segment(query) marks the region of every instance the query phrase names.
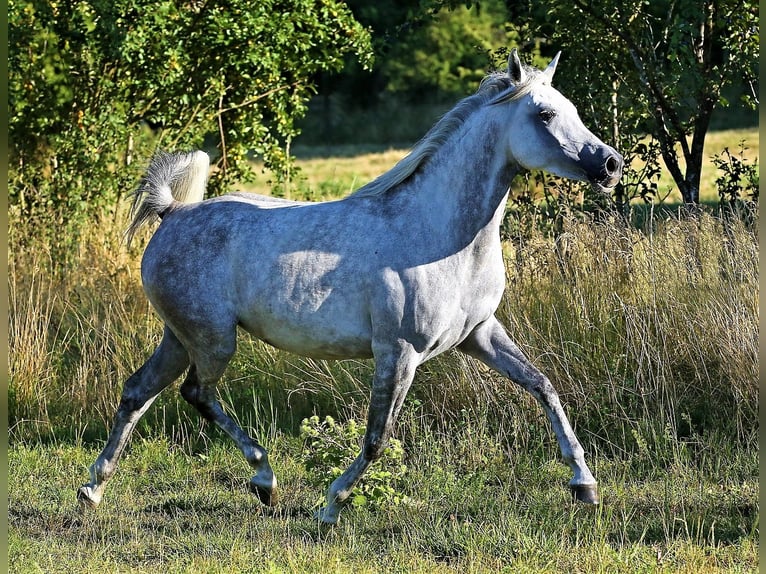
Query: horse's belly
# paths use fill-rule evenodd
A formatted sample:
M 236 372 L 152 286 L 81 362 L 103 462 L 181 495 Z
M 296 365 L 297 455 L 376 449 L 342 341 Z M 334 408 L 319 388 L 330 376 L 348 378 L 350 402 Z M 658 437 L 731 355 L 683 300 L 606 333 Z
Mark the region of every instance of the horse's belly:
M 275 347 L 300 355 L 320 359 L 372 358 L 370 329 L 360 321 L 341 317 L 324 317 L 320 314 L 312 317 L 290 316 L 284 313 L 279 316 L 270 316 L 266 313 L 262 313 L 257 316 L 241 320 L 240 325 L 251 334 Z

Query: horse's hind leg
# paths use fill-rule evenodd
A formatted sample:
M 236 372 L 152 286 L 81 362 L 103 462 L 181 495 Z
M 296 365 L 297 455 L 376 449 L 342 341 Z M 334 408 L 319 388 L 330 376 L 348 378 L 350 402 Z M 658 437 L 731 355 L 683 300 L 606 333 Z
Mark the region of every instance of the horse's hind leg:
M 231 417 L 226 414 L 217 398 L 215 385 L 222 375 L 235 350 L 236 342 L 236 332 L 231 343 L 224 346 L 208 345 L 204 353 L 193 353 L 193 363 L 180 390 L 184 399 L 195 407 L 204 418 L 215 423 L 233 439 L 255 472 L 249 483 L 250 488 L 259 498 L 262 503 L 273 506 L 276 502 L 276 479 L 269 464 L 266 450 L 249 436 Z
M 573 471 L 573 479 L 569 482 L 574 499 L 591 504 L 598 504 L 599 500 L 596 481 L 585 462 L 584 451 L 575 434 L 564 412 L 557 393 L 550 382 L 523 354 L 510 338 L 500 323 L 493 317 L 477 327 L 461 345 L 461 350 L 475 357 L 520 385 L 540 402 L 547 414 L 559 443 L 563 458 Z
M 115 471 L 119 459 L 137 422 L 154 400 L 159 393 L 182 374 L 189 364 L 189 360 L 187 352 L 169 328 L 165 327 L 163 339 L 151 357 L 125 383 L 113 426 L 104 449 L 90 468 L 90 482 L 80 487 L 77 496 L 82 506 L 95 507 L 100 503 L 105 485 Z

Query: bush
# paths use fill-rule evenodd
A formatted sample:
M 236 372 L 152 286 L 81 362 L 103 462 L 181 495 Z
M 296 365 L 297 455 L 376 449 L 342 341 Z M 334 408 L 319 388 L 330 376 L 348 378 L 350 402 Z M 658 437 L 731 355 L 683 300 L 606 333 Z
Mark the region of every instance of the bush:
M 725 212 L 738 215 L 742 218 L 752 220 L 759 196 L 759 174 L 757 161 L 750 164 L 744 154 L 747 149 L 744 141 L 740 141 L 739 154 L 732 154 L 727 146 L 720 154 L 713 155 L 712 162 L 718 169 L 720 173 L 715 182 L 719 195 L 721 208 Z
M 9 4 L 9 66 L 10 206 L 21 218 L 34 220 L 36 233 L 50 233 L 60 254 L 67 255 L 79 244 L 79 231 L 95 217 L 110 217 L 155 148 L 202 147 L 206 141 L 217 149 L 211 188 L 220 192 L 236 181 L 247 180 L 251 173 L 249 153 L 259 154 L 279 178 L 289 168 L 289 142 L 299 132 L 293 122 L 304 115 L 317 72 L 341 69 L 348 54 L 368 68 L 372 57 L 369 31 L 360 26 L 346 5 L 330 0 L 320 3 L 307 0 L 248 2 L 232 0 L 223 8 L 214 3 L 189 3 L 172 0 L 117 0 L 111 3 L 82 0 L 62 4 L 23 0 L 12 0 Z
M 339 477 L 353 461 L 361 450 L 366 427 L 352 419 L 342 424 L 338 423 L 329 415 L 322 420 L 316 415 L 301 421 L 300 436 L 303 441 L 302 460 L 312 485 L 317 488 L 327 488 L 331 481 Z M 372 464 L 352 491 L 350 501 L 353 506 L 366 506 L 370 508 L 381 508 L 402 503 L 407 498 L 396 489 L 408 468 L 403 464 L 404 452 L 401 442 L 391 437 L 379 460 Z M 317 506 L 324 504 L 324 497 L 317 500 Z

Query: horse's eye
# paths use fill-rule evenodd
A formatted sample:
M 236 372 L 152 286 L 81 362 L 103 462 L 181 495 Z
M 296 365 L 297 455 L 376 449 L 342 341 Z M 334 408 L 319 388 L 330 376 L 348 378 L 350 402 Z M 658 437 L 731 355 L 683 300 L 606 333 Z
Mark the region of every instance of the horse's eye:
M 556 111 L 549 109 L 542 109 L 538 114 L 543 123 L 548 124 L 556 115 Z

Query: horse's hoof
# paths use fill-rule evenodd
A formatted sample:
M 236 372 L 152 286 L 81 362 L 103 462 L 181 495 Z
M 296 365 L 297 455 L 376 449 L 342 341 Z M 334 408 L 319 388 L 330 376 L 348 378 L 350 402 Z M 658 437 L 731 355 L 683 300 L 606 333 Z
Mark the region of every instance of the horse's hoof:
M 325 507 L 318 510 L 314 513 L 314 517 L 321 525 L 330 526 L 334 526 L 338 524 L 339 518 L 339 514 L 336 512 L 329 512 L 327 508 Z
M 78 489 L 77 498 L 79 505 L 81 509 L 94 509 L 100 504 L 100 497 L 95 495 L 92 488 L 88 485 L 83 485 Z
M 580 485 L 569 485 L 572 493 L 573 500 L 592 505 L 598 505 L 600 502 L 597 484 L 584 484 Z
M 257 475 L 252 477 L 249 483 L 250 490 L 257 496 L 261 503 L 267 506 L 275 506 L 277 503 L 276 481 L 273 476 L 268 480 L 264 480 Z

